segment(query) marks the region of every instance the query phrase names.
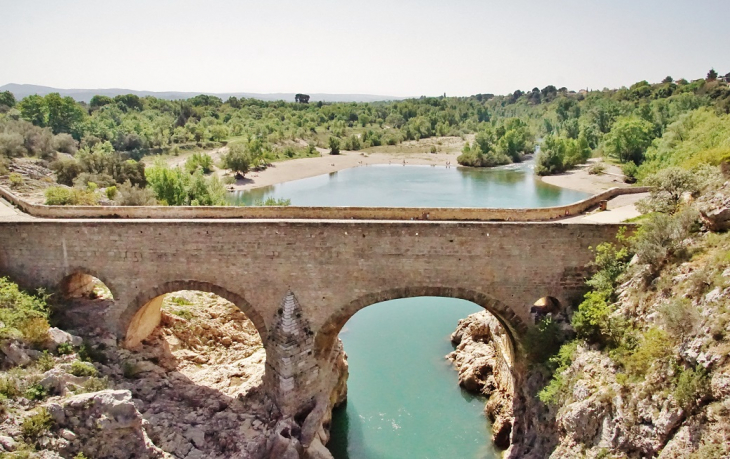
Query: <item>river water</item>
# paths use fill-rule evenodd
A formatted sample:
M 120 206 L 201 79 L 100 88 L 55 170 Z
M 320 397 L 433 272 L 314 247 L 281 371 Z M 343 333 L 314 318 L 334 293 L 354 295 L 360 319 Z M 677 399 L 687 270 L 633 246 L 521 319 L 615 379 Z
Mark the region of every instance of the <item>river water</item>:
M 491 440 L 491 428 L 484 414 L 484 398 L 471 395 L 458 387 L 456 372 L 444 356 L 453 350 L 448 336 L 455 330 L 459 319 L 481 310 L 479 306 L 464 300 L 428 297 L 419 297 L 384 302 L 363 309 L 349 320 L 340 335 L 347 353 L 350 373 L 346 406 L 334 410 L 331 437 L 328 446 L 336 459 L 494 459 L 498 457 Z
M 332 436 L 328 446 L 336 459 L 494 459 L 500 456 L 491 442 L 491 427 L 483 412 L 485 400 L 467 393 L 458 387 L 456 372 L 444 357 L 454 349 L 448 337 L 456 328 L 458 320 L 482 309 L 474 304 L 460 299 L 421 297 L 382 302 L 365 308 L 348 321 L 340 335 L 349 358 L 348 402 L 333 413 Z M 532 162 L 491 169 L 390 165 L 364 166 L 249 191 L 233 193 L 230 197 L 232 203 L 250 205 L 270 197 L 290 199 L 293 206 L 371 206 L 528 208 L 568 204 L 587 197 L 585 193 L 563 189 L 543 183 L 532 174 Z
M 526 162 L 492 169 L 481 169 L 437 166 L 381 165 L 363 166 L 261 188 L 230 193 L 229 199 L 232 204 L 252 205 L 267 198 L 290 199 L 293 206 L 373 206 L 412 207 L 465 207 L 526 208 L 545 207 L 568 204 L 589 197 L 586 193 L 564 189 L 544 183 L 532 174 L 533 162 Z

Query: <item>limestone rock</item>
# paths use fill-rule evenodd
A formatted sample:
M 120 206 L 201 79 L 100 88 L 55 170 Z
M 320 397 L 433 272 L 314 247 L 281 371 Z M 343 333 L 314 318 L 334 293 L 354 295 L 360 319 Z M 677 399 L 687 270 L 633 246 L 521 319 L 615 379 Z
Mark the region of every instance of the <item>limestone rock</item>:
M 0 436 L 0 446 L 4 451 L 9 452 L 15 451 L 16 447 L 17 447 L 17 443 L 12 437 L 8 436 Z
M 0 350 L 5 356 L 6 363 L 8 363 L 12 366 L 24 366 L 30 364 L 32 360 L 29 355 L 27 350 L 22 347 L 19 343 L 13 340 L 6 340 L 0 344 Z
M 509 448 L 514 418 L 513 409 L 514 383 L 511 370 L 512 354 L 509 338 L 501 325 L 494 316 L 485 311 L 470 316 L 459 322 L 457 329 L 451 336 L 452 342 L 458 345 L 455 351 L 446 357 L 452 361 L 458 372 L 459 385 L 469 391 L 483 394 L 489 397 L 484 411 L 493 423 L 492 439 L 501 448 Z
M 73 335 L 55 327 L 51 327 L 48 331 L 48 335 L 45 344 L 46 348 L 55 351 L 61 343 L 62 344 L 67 343 L 77 347 L 83 345 L 83 340 L 81 337 Z

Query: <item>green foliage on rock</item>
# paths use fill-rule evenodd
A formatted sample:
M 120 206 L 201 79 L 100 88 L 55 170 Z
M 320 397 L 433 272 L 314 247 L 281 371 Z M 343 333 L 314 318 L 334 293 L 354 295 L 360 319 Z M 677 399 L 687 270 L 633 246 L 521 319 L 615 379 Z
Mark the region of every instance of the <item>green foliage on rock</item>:
M 40 344 L 46 339 L 49 326 L 48 321 L 50 310 L 46 302 L 48 297 L 41 291 L 34 295 L 21 291 L 18 286 L 6 277 L 1 277 L 0 282 L 0 339 L 7 338 L 18 338 L 33 344 Z
M 75 376 L 81 377 L 90 376 L 97 376 L 98 372 L 93 364 L 77 360 L 72 362 L 69 373 Z

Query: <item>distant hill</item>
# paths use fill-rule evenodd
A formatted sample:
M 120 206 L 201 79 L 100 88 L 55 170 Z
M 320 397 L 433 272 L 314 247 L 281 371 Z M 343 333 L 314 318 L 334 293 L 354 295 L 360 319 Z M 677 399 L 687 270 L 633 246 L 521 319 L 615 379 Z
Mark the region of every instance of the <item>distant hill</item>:
M 267 94 L 238 92 L 234 93 L 189 92 L 167 91 L 162 92 L 150 91 L 142 91 L 118 88 L 96 89 L 64 89 L 35 85 L 10 83 L 0 87 L 0 92 L 9 91 L 19 100 L 29 95 L 37 94 L 42 96 L 47 94 L 56 92 L 64 96 L 70 96 L 79 101 L 89 102 L 94 95 L 103 95 L 111 97 L 123 94 L 134 94 L 141 97 L 148 96 L 153 96 L 161 99 L 174 100 L 191 98 L 200 94 L 205 94 L 219 97 L 225 101 L 231 96 L 257 99 L 267 101 L 283 100 L 289 102 L 294 102 L 295 93 L 271 93 Z M 341 102 L 366 102 L 400 100 L 404 98 L 390 96 L 361 94 L 338 94 L 309 93 L 310 101 Z

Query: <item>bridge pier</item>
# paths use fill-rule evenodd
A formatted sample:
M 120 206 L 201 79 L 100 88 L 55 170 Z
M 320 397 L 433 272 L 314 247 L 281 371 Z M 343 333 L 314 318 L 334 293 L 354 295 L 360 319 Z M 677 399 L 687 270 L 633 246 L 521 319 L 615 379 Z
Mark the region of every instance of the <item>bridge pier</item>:
M 332 408 L 344 401 L 347 389 L 346 383 L 348 374 L 344 351 L 338 339 L 326 359 L 319 358 L 315 350 L 314 332 L 299 303 L 293 292 L 289 291 L 282 300 L 266 344 L 267 354 L 264 386 L 279 409 L 283 419 L 278 430 L 285 431 L 299 442 L 305 450 L 315 443 L 319 446 L 328 443 Z

